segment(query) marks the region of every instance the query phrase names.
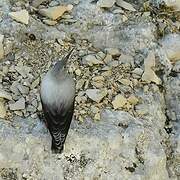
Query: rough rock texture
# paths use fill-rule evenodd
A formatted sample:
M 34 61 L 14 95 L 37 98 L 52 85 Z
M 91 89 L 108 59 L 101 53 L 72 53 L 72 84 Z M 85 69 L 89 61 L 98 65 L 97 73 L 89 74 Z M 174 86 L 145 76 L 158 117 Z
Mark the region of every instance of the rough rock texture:
M 145 180 L 169 180 L 176 180 L 180 177 L 179 154 L 180 150 L 179 127 L 180 110 L 179 79 L 180 68 L 178 47 L 171 50 L 171 54 L 176 53 L 175 61 L 171 61 L 161 46 L 162 42 L 172 36 L 171 33 L 175 31 L 176 36 L 171 39 L 171 44 L 179 44 L 179 29 L 177 25 L 178 21 L 175 12 L 162 10 L 158 7 L 151 6 L 144 10 L 143 0 L 133 1 L 127 1 L 130 7 L 134 7 L 137 11 L 130 11 L 126 8 L 122 8 L 113 3 L 107 8 L 99 7 L 97 1 L 88 0 L 76 1 L 64 1 L 60 0 L 42 1 L 0 0 L 0 32 L 3 36 L 3 45 L 1 42 L 1 51 L 3 49 L 3 56 L 0 62 L 0 86 L 7 94 L 1 93 L 1 110 L 0 131 L 0 179 L 29 179 L 37 180 L 45 179 L 61 180 L 82 179 Z M 39 119 L 43 119 L 39 93 L 39 87 L 41 79 L 47 71 L 56 61 L 66 54 L 72 47 L 76 47 L 67 66 L 68 70 L 76 80 L 76 92 L 74 120 L 67 138 L 65 150 L 62 155 L 53 155 L 50 150 L 51 142 L 50 136 L 45 127 L 41 124 Z M 41 9 L 46 9 L 61 5 L 66 6 L 72 3 L 73 9 L 63 14 L 60 19 L 53 21 L 37 13 Z M 11 12 L 17 12 L 25 8 L 29 15 L 28 25 L 21 24 L 12 19 L 7 15 Z M 150 77 L 150 81 L 143 81 L 143 76 L 147 69 L 149 74 L 155 76 L 159 83 L 155 83 Z M 147 57 L 153 51 L 153 59 Z M 101 94 L 101 90 L 106 90 Z
M 87 120 L 83 125 L 73 124 L 67 140 L 65 152 L 61 155 L 54 155 L 50 154 L 50 147 L 46 142 L 50 140 L 47 133 L 44 132 L 44 127 L 37 121 L 26 120 L 26 124 L 24 123 L 24 119 L 14 121 L 15 128 L 13 130 L 8 123 L 2 122 L 0 132 L 2 133 L 0 149 L 1 167 L 6 167 L 7 171 L 10 168 L 17 169 L 17 176 L 21 179 L 23 177 L 35 179 L 79 179 L 83 178 L 88 179 L 130 179 L 160 179 L 168 180 L 168 175 L 166 169 L 166 157 L 159 138 L 152 130 L 145 126 L 143 124 L 140 119 L 136 119 L 127 113 L 122 111 L 118 112 L 113 112 L 108 110 L 104 110 L 101 116 L 102 120 L 98 123 L 93 123 Z

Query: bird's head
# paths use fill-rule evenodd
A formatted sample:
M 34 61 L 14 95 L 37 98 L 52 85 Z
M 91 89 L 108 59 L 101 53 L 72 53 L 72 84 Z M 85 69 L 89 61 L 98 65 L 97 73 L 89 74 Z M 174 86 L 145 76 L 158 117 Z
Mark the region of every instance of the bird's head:
M 57 73 L 63 71 L 64 71 L 64 70 L 66 67 L 67 62 L 72 53 L 74 49 L 75 48 L 72 48 L 65 57 L 62 58 L 62 60 L 58 60 L 55 64 L 52 70 L 53 70 L 53 72 Z

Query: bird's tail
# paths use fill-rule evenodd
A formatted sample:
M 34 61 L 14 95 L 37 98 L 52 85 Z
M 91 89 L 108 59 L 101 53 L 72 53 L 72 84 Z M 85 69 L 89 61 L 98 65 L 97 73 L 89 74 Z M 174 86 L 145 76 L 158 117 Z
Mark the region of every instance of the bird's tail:
M 63 134 L 59 131 L 55 131 L 57 132 L 51 132 L 52 140 L 52 142 L 51 149 L 53 153 L 62 153 L 63 149 L 64 149 L 64 145 L 66 138 L 67 134 Z

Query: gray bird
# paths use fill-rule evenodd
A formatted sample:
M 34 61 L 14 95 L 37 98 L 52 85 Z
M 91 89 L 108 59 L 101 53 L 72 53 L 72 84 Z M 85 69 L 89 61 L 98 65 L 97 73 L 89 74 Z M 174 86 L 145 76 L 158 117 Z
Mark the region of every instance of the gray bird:
M 68 60 L 73 50 L 73 48 L 62 60 L 57 62 L 52 69 L 50 69 L 42 80 L 40 93 L 43 112 L 44 112 L 45 120 L 46 125 L 50 133 L 52 138 L 52 142 L 51 149 L 53 153 L 62 153 L 64 146 L 65 141 L 69 130 L 72 119 L 74 109 L 75 89 L 75 83 L 73 79 L 67 72 L 65 67 Z

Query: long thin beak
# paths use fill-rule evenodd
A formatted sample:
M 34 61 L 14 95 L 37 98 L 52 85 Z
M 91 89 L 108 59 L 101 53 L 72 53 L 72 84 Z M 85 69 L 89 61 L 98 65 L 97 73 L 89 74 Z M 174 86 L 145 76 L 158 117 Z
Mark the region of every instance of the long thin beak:
M 72 53 L 75 48 L 73 47 L 68 53 L 65 57 L 64 56 L 62 60 L 61 60 L 63 65 L 65 66 L 66 65 L 68 60 L 70 57 Z

